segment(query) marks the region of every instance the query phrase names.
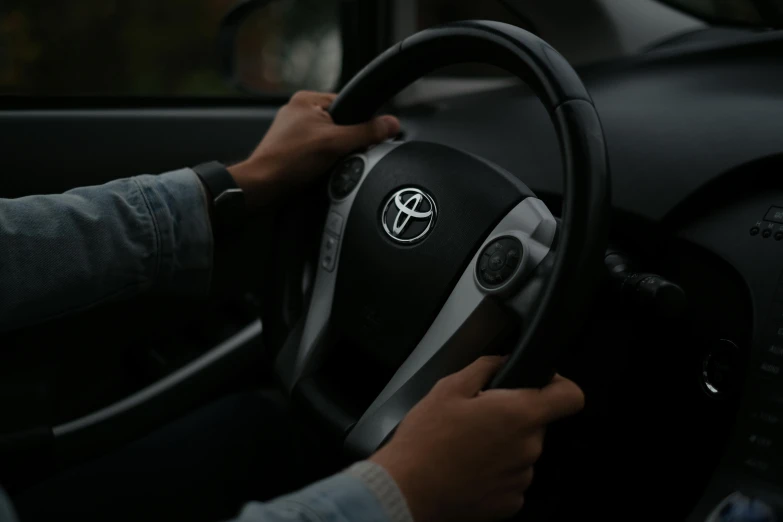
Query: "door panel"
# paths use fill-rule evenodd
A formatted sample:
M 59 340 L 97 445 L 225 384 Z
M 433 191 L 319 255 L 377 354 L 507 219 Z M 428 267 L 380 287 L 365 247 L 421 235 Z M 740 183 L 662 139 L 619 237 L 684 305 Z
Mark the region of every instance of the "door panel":
M 217 253 L 213 296 L 199 300 L 149 295 L 0 336 L 0 447 L 0 454 L 16 450 L 8 435 L 35 428 L 49 429 L 97 411 L 157 382 L 200 357 L 259 318 L 270 263 L 278 263 L 270 254 L 275 223 L 273 212 L 259 217 Z M 244 159 L 263 137 L 278 108 L 270 105 L 241 107 L 22 110 L 0 111 L 0 197 L 10 198 L 33 194 L 56 193 L 78 186 L 91 185 L 143 173 L 158 173 L 215 159 L 228 163 Z M 165 422 L 168 409 L 172 417 L 183 413 L 183 403 L 192 407 L 230 388 L 257 385 L 262 375 L 262 353 L 238 358 L 245 363 L 226 366 L 203 387 L 180 387 L 188 397 L 167 409 L 165 400 L 156 402 L 156 422 Z M 261 342 L 247 342 L 242 349 L 260 352 Z M 7 487 L 9 478 L 0 476 Z
M 244 159 L 265 133 L 275 114 L 277 108 L 250 106 L 223 108 L 30 110 L 4 111 L 0 115 L 0 197 L 17 197 L 29 194 L 59 192 L 78 186 L 104 183 L 111 180 L 143 173 L 158 173 L 215 159 L 229 162 Z

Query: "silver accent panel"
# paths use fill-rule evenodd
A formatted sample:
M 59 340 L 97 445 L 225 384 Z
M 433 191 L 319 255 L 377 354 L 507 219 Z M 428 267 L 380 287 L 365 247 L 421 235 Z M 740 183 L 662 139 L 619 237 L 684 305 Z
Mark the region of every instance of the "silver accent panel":
M 519 286 L 543 260 L 550 251 L 557 228 L 556 220 L 544 203 L 538 199 L 530 197 L 521 202 L 508 213 L 488 236 L 462 275 L 436 318 L 418 345 L 363 415 L 346 439 L 346 446 L 367 456 L 378 448 L 412 407 L 420 400 L 435 383 L 437 379 L 432 380 L 420 395 L 404 391 L 403 387 L 413 379 L 435 355 L 443 349 L 481 303 L 486 294 L 499 294 L 509 297 L 507 303 L 522 315 L 525 311 L 522 306 L 530 301 L 518 297 L 524 294 L 525 286 Z M 506 284 L 490 291 L 479 285 L 476 273 L 476 268 L 484 249 L 496 239 L 505 236 L 512 236 L 518 239 L 529 254 Z
M 55 438 L 59 439 L 79 434 L 102 423 L 110 421 L 132 410 L 142 407 L 149 401 L 175 388 L 221 359 L 225 358 L 248 342 L 262 333 L 262 324 L 260 320 L 256 320 L 231 337 L 206 353 L 178 370 L 149 386 L 127 397 L 100 410 L 79 418 L 54 427 L 52 431 Z
M 277 360 L 276 369 L 286 387 L 290 392 L 311 366 L 318 354 L 329 323 L 339 265 L 339 257 L 342 245 L 342 232 L 338 238 L 325 229 L 321 244 L 323 249 L 327 247 L 328 239 L 337 239 L 337 245 L 330 247 L 335 251 L 329 254 L 331 258 L 327 259 L 323 250 L 319 257 L 312 297 L 308 309 L 301 339 L 295 357 L 286 357 L 286 353 L 281 353 Z M 386 142 L 376 146 L 365 152 L 351 156 L 361 158 L 365 164 L 364 172 L 358 184 L 348 196 L 338 201 L 333 199 L 327 216 L 334 220 L 333 213 L 342 217 L 341 230 L 344 231 L 347 226 L 354 200 L 368 174 L 383 157 L 403 143 L 401 142 Z
M 504 237 L 514 237 L 521 242 L 525 250 L 523 258 L 515 272 L 503 285 L 489 289 L 484 287 L 479 280 L 477 270 L 473 271 L 476 284 L 486 293 L 506 295 L 511 292 L 533 271 L 549 252 L 558 226 L 550 211 L 542 201 L 536 198 L 527 198 L 513 209 L 498 225 L 483 244 L 476 257 L 476 263 L 481 254 L 487 246 L 497 239 Z

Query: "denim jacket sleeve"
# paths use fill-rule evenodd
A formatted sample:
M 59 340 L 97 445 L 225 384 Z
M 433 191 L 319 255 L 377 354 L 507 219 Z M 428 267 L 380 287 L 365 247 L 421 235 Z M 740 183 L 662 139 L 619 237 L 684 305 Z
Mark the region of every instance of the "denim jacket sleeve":
M 362 461 L 343 472 L 316 483 L 298 492 L 277 499 L 267 503 L 250 503 L 245 506 L 239 516 L 234 522 L 413 522 L 405 499 L 394 481 L 382 467 L 367 461 Z M 25 522 L 16 520 L 11 506 L 0 488 L 0 522 Z
M 195 173 L 188 168 L 155 176 L 147 175 L 113 181 L 104 185 L 74 189 L 63 194 L 22 197 L 17 199 L 0 199 L 0 332 L 24 326 L 89 308 L 101 303 L 129 297 L 147 290 L 181 293 L 204 294 L 208 292 L 212 266 L 212 238 L 205 192 Z
M 404 497 L 395 482 L 381 466 L 368 461 L 362 461 L 343 472 L 321 481 L 290 495 L 282 497 L 267 503 L 250 503 L 245 506 L 236 522 L 414 522 Z

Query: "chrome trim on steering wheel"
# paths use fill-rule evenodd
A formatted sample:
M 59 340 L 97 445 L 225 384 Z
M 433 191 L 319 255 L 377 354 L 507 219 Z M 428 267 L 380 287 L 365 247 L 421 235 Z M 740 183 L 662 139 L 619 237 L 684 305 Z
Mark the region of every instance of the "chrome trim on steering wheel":
M 292 390 L 298 381 L 306 374 L 318 352 L 327 329 L 333 301 L 343 235 L 354 200 L 368 174 L 383 157 L 402 144 L 402 142 L 384 142 L 363 153 L 353 155 L 345 160 L 355 157 L 361 158 L 366 166 L 356 187 L 345 198 L 338 200 L 333 199 L 328 212 L 327 224 L 322 236 L 321 247 L 313 291 L 300 343 L 292 366 L 283 358 L 279 358 L 276 364 L 276 370 L 282 378 L 287 389 Z M 330 226 L 330 221 L 335 215 L 342 219 L 338 227 Z M 326 262 L 327 255 L 332 257 Z

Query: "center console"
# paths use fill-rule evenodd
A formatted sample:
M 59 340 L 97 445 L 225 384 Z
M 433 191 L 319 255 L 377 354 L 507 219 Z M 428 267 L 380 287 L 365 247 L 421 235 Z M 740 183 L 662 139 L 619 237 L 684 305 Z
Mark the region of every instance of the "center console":
M 754 300 L 754 338 L 750 352 L 745 359 L 747 363 L 740 405 L 732 434 L 723 458 L 688 522 L 749 521 L 769 522 L 783 519 L 783 403 L 783 272 L 779 272 L 783 259 L 783 208 L 771 205 L 768 193 L 734 205 L 731 210 L 742 216 L 734 224 L 744 223 L 741 237 L 737 237 L 730 255 L 744 273 Z M 723 241 L 730 245 L 739 232 L 726 234 L 724 228 Z M 703 228 L 698 235 L 705 237 Z

